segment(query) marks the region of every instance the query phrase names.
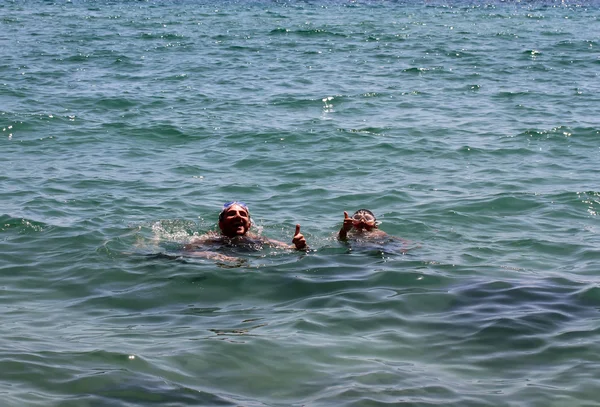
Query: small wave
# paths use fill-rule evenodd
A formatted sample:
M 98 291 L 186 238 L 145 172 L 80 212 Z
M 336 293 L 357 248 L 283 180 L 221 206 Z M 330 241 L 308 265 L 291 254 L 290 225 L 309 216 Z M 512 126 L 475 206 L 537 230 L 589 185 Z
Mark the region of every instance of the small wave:
M 509 91 L 501 91 L 492 96 L 495 98 L 502 99 L 512 99 L 522 97 L 530 96 L 530 93 L 527 91 L 513 91 L 515 92 Z
M 523 55 L 524 54 L 532 56 L 535 56 L 542 55 L 542 52 L 538 50 L 530 49 L 532 50 L 527 50 L 523 51 Z
M 69 62 L 78 63 L 87 61 L 90 57 L 92 55 L 88 54 L 78 53 L 80 54 L 70 56 L 66 58 L 63 58 L 62 61 L 67 62 Z
M 189 137 L 191 135 L 179 127 L 173 124 L 163 122 L 161 123 L 148 123 L 144 125 L 136 126 L 132 126 L 128 123 L 122 122 L 107 122 L 102 124 L 102 127 L 111 128 L 116 128 L 123 132 L 125 132 L 131 137 L 139 141 L 145 140 L 156 141 L 163 141 L 167 142 L 180 143 L 182 139 Z M 112 101 L 107 101 L 107 103 L 111 103 L 120 104 L 120 99 L 113 99 Z
M 443 67 L 439 66 L 435 67 L 414 67 L 403 69 L 402 72 L 414 74 L 421 74 L 427 72 L 439 71 L 443 71 L 444 69 Z
M 185 36 L 180 34 L 174 33 L 142 33 L 140 36 L 141 39 L 146 40 L 154 39 L 175 40 L 180 40 L 184 38 L 185 38 Z
M 316 29 L 301 30 L 297 30 L 289 32 L 302 37 L 339 37 L 346 38 L 348 35 L 337 33 L 335 33 L 328 30 L 315 28 Z
M 42 222 L 34 221 L 29 219 L 23 218 L 15 218 L 8 215 L 0 215 L 0 232 L 8 231 L 15 232 L 19 234 L 33 232 L 40 232 L 50 226 Z
M 600 192 L 594 191 L 584 191 L 582 192 L 577 192 L 577 199 L 581 201 L 587 208 L 588 213 L 593 216 L 598 216 L 600 213 Z
M 587 306 L 592 306 L 597 309 L 600 309 L 600 287 L 595 284 L 593 285 L 588 285 L 581 289 L 575 295 L 581 303 Z
M 279 95 L 275 97 L 270 100 L 270 104 L 277 106 L 289 107 L 297 109 L 298 108 L 314 107 L 323 105 L 322 99 L 314 98 L 298 98 L 297 96 L 290 94 L 284 95 Z
M 270 31 L 271 36 L 272 35 L 281 34 L 285 34 L 290 32 L 290 30 L 286 28 L 279 27 L 279 28 L 274 29 Z
M 563 126 L 558 126 L 548 130 L 542 130 L 530 129 L 525 131 L 518 134 L 519 137 L 542 138 L 547 138 L 545 139 L 554 138 L 565 138 L 573 136 L 573 131 L 569 127 Z
M 110 109 L 124 109 L 134 107 L 139 103 L 130 98 L 116 97 L 103 97 L 105 98 L 100 98 L 95 102 L 100 106 Z

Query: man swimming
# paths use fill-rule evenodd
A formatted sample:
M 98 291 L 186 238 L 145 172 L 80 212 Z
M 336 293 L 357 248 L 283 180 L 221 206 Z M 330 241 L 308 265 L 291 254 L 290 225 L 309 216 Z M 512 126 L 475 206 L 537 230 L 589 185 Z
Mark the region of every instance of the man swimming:
M 198 236 L 192 239 L 185 247 L 186 250 L 194 252 L 190 253 L 195 256 L 227 261 L 234 261 L 238 259 L 211 251 L 196 251 L 197 248 L 220 247 L 238 247 L 259 250 L 264 246 L 286 249 L 306 250 L 308 247 L 305 238 L 300 232 L 300 225 L 297 224 L 291 245 L 250 232 L 252 223 L 248 207 L 244 202 L 236 201 L 224 203 L 222 210 L 219 215 L 219 220 L 218 224 L 220 233 L 212 231 L 202 236 Z
M 338 233 L 338 239 L 343 242 L 347 243 L 351 243 L 352 248 L 364 250 L 375 250 L 382 253 L 399 253 L 406 254 L 412 247 L 421 247 L 418 245 L 411 247 L 411 242 L 407 240 L 394 236 L 389 235 L 378 228 L 379 223 L 371 210 L 363 209 L 358 209 L 351 218 L 346 211 L 344 214 L 344 220 L 341 228 Z
M 345 210 L 344 213 L 344 219 L 343 224 L 338 234 L 338 239 L 344 241 L 348 240 L 348 238 L 357 238 L 380 239 L 388 237 L 386 233 L 378 229 L 377 221 L 375 215 L 370 210 L 364 209 L 358 209 L 351 218 Z

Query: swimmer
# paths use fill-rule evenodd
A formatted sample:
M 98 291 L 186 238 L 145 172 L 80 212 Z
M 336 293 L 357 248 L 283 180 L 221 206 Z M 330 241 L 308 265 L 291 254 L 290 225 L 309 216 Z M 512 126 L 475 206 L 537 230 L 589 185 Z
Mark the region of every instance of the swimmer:
M 300 232 L 300 225 L 297 223 L 291 245 L 250 232 L 252 223 L 248 207 L 245 203 L 238 201 L 224 203 L 222 210 L 219 215 L 219 220 L 218 224 L 220 232 L 211 231 L 204 235 L 193 238 L 185 247 L 186 250 L 192 251 L 191 255 L 212 259 L 228 261 L 238 261 L 235 258 L 218 253 L 209 251 L 196 251 L 197 248 L 205 248 L 209 246 L 226 247 L 231 247 L 260 248 L 265 245 L 276 248 L 302 250 L 308 249 L 305 238 Z
M 345 211 L 343 224 L 338 234 L 338 239 L 343 242 L 348 243 L 351 241 L 352 248 L 375 250 L 384 253 L 400 253 L 405 254 L 414 247 L 421 247 L 407 240 L 394 236 L 389 235 L 378 228 L 379 223 L 374 215 L 370 210 L 364 209 L 358 209 L 351 218 Z
M 345 210 L 344 213 L 344 219 L 343 224 L 338 234 L 338 239 L 346 242 L 349 238 L 362 239 L 384 239 L 388 237 L 386 233 L 378 229 L 378 224 L 375 215 L 370 210 L 364 209 L 358 209 L 351 218 Z

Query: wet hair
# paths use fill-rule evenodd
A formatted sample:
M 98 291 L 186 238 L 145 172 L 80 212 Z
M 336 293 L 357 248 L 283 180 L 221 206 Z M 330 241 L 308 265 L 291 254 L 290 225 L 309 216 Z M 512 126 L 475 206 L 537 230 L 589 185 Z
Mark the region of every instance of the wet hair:
M 249 210 L 247 204 L 243 202 L 239 201 L 231 201 L 225 203 L 219 215 L 219 222 L 223 221 L 225 214 L 225 213 L 230 207 L 234 205 L 238 205 L 245 209 L 248 213 L 249 215 Z

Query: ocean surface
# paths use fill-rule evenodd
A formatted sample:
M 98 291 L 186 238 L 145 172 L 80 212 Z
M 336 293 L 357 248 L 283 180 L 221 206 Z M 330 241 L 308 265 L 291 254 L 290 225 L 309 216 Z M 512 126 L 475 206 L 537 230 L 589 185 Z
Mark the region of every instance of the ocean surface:
M 549 407 L 598 406 L 600 395 L 600 1 L 33 1 L 0 1 L 0 406 L 78 407 L 193 406 L 472 406 Z M 215 229 L 223 202 L 240 199 L 249 205 L 256 233 L 290 243 L 297 223 L 311 247 L 308 253 L 282 249 L 226 250 L 236 261 L 208 260 L 181 249 L 194 237 Z M 373 210 L 386 233 L 409 241 L 402 244 L 342 244 L 335 239 L 345 214 L 361 208 Z

